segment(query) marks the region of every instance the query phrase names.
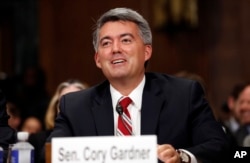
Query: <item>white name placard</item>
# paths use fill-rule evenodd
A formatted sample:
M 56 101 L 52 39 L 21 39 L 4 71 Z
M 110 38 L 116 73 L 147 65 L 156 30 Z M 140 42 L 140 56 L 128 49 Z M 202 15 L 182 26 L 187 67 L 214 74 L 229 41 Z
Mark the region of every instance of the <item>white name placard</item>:
M 157 163 L 157 153 L 156 149 L 157 145 L 156 135 L 149 135 L 147 136 L 134 136 L 118 137 L 114 136 L 82 137 L 52 138 L 52 163 Z

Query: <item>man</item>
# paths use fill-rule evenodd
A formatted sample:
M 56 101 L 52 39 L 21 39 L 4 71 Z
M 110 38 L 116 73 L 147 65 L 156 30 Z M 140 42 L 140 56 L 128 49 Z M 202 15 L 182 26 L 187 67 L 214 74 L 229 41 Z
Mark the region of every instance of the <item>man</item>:
M 50 141 L 52 137 L 67 136 L 93 136 L 116 135 L 123 135 L 119 126 L 119 115 L 126 112 L 119 110 L 120 103 L 120 99 L 124 97 L 129 97 L 133 101 L 128 105 L 128 109 L 131 116 L 132 126 L 125 122 L 124 128 L 127 129 L 127 133 L 133 135 L 146 135 L 153 134 L 157 135 L 158 144 L 158 157 L 160 162 L 171 163 L 190 162 L 194 163 L 198 161 L 216 163 L 222 156 L 224 150 L 227 146 L 226 138 L 221 127 L 215 120 L 211 110 L 204 96 L 202 87 L 196 82 L 156 73 L 145 73 L 145 68 L 152 54 L 152 37 L 150 28 L 146 20 L 139 14 L 135 11 L 125 8 L 116 8 L 107 12 L 99 18 L 96 25 L 96 29 L 93 34 L 93 42 L 95 50 L 95 63 L 101 70 L 108 80 L 98 85 L 76 93 L 72 93 L 62 97 L 60 103 L 60 112 L 56 120 L 55 126 L 54 130 L 48 139 Z
M 4 163 L 7 159 L 8 149 L 10 144 L 14 144 L 15 143 L 17 138 L 16 137 L 16 131 L 13 129 L 8 125 L 8 121 L 9 117 L 6 111 L 6 99 L 4 94 L 0 89 L 0 145 L 4 150 Z
M 250 147 L 250 83 L 248 82 L 243 82 L 245 83 L 241 83 L 236 86 L 235 86 L 233 94 L 235 101 L 234 110 L 235 116 L 238 121 L 240 125 L 240 126 L 236 132 L 235 131 L 235 136 L 237 143 L 237 145 L 241 146 L 245 146 Z

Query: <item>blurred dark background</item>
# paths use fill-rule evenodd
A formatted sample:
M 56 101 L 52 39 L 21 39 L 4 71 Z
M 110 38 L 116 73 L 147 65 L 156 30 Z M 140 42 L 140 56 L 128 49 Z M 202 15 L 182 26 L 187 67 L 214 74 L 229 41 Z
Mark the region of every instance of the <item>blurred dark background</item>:
M 250 0 L 150 0 L 107 0 L 103 1 L 89 0 L 0 0 L 0 78 L 6 82 L 1 84 L 7 92 L 8 96 L 11 97 L 13 92 L 19 89 L 18 83 L 21 82 L 26 70 L 31 67 L 35 67 L 44 70 L 43 78 L 38 80 L 45 82 L 39 87 L 45 87 L 50 97 L 60 82 L 70 78 L 77 78 L 91 85 L 96 84 L 105 79 L 100 70 L 96 68 L 93 57 L 94 53 L 92 42 L 92 32 L 93 26 L 97 18 L 104 12 L 115 7 L 127 7 L 132 8 L 140 12 L 149 22 L 152 28 L 153 34 L 153 56 L 149 64 L 148 71 L 156 71 L 171 74 L 173 75 L 184 70 L 200 75 L 205 81 L 209 99 L 215 111 L 223 104 L 232 88 L 238 81 L 250 80 L 250 31 Z M 10 83 L 16 83 L 18 86 L 12 87 Z

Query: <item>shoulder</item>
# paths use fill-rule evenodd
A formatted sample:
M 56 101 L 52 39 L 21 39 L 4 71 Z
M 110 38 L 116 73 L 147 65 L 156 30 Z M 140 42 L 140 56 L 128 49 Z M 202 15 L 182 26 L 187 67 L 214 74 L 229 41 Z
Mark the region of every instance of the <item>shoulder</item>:
M 159 90 L 167 92 L 177 92 L 181 93 L 188 92 L 194 92 L 200 94 L 204 94 L 205 91 L 201 85 L 198 81 L 185 78 L 177 77 L 172 75 L 161 73 L 146 73 L 146 83 L 145 87 L 149 88 L 149 87 L 158 89 Z
M 158 82 L 160 84 L 174 86 L 187 86 L 191 84 L 198 82 L 196 81 L 184 78 L 177 77 L 172 75 L 161 73 L 154 73 L 150 72 L 152 73 L 146 73 L 146 81 L 151 82 Z
M 89 102 L 95 99 L 100 99 L 108 93 L 109 93 L 109 82 L 107 81 L 105 81 L 101 83 L 80 91 L 68 93 L 62 97 L 68 101 L 71 101 L 71 103 L 76 102 Z

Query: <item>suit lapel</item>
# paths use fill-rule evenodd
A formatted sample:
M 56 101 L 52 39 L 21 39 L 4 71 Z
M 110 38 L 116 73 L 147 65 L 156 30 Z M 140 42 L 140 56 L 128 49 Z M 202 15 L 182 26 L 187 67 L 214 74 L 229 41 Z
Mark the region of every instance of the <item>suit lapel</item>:
M 166 98 L 163 97 L 161 88 L 162 80 L 161 82 L 157 79 L 159 78 L 152 79 L 151 77 L 147 76 L 146 77 L 146 81 L 143 93 L 142 105 L 141 114 L 141 133 L 142 135 L 157 134 L 157 127 L 161 110 L 163 105 L 167 102 Z
M 93 100 L 93 106 L 92 110 L 93 112 L 94 118 L 96 125 L 97 135 L 99 136 L 110 135 L 114 135 L 114 123 L 113 110 L 112 106 L 111 97 L 109 89 L 109 84 L 107 83 L 103 83 L 108 85 L 104 86 L 104 90 L 100 91 L 98 91 L 102 93 L 97 93 L 94 99 Z

